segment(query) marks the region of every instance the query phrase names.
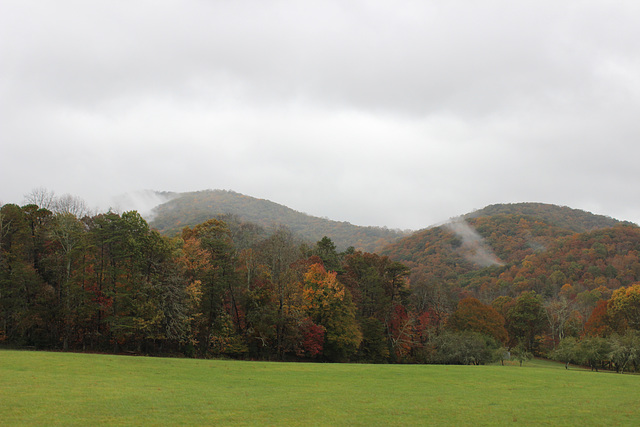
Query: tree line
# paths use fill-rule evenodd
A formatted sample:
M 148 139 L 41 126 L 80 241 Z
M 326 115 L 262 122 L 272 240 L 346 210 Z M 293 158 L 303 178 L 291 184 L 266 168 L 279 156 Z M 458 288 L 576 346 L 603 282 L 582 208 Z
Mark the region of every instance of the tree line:
M 384 257 L 352 250 L 339 254 L 330 238 L 324 238 L 313 246 L 305 244 L 286 228 L 279 226 L 268 232 L 254 224 L 242 222 L 231 216 L 211 219 L 193 227 L 185 227 L 179 237 L 168 238 L 151 229 L 139 213 L 133 211 L 121 213 L 110 212 L 82 216 L 56 202 L 51 209 L 33 204 L 22 206 L 7 204 L 0 208 L 0 341 L 7 345 L 68 350 L 130 352 L 149 354 L 181 354 L 197 357 L 223 356 L 274 360 L 301 359 L 334 361 L 363 360 L 378 354 L 385 360 L 389 357 L 387 336 L 395 305 L 402 304 L 408 272 L 405 267 Z
M 437 363 L 482 364 L 510 357 L 522 361 L 534 354 L 558 355 L 574 339 L 576 344 L 586 336 L 612 340 L 637 332 L 640 322 L 633 315 L 640 305 L 640 285 L 620 289 L 601 301 L 586 315 L 579 314 L 583 303 L 571 285 L 565 285 L 555 298 L 545 298 L 531 289 L 512 296 L 501 295 L 488 302 L 466 290 L 445 287 L 442 283 L 424 282 L 405 265 L 386 256 L 349 249 L 339 252 L 327 236 L 314 244 L 306 243 L 285 227 L 264 228 L 227 214 L 184 229 L 179 237 L 165 237 L 156 231 L 136 212 L 88 213 L 81 201 L 71 198 L 48 199 L 41 197 L 26 205 L 6 204 L 0 208 L 0 343 L 6 346 L 75 351 L 91 351 L 196 357 L 227 357 L 257 360 L 353 361 L 379 363 Z M 608 352 L 596 366 L 613 359 Z M 630 357 L 623 369 L 636 365 Z M 584 360 L 574 354 L 570 361 Z
M 593 370 L 600 368 L 613 369 L 620 373 L 631 370 L 637 371 L 640 364 L 640 282 L 630 286 L 620 288 L 614 291 L 609 299 L 603 299 L 598 302 L 586 322 L 583 333 L 572 332 L 560 334 L 558 344 L 550 354 L 552 358 L 565 362 L 567 367 L 572 363 L 581 364 L 589 367 Z M 558 312 L 555 322 L 560 330 L 564 325 L 572 321 L 570 312 L 575 300 L 570 293 L 569 298 L 564 300 L 565 308 Z

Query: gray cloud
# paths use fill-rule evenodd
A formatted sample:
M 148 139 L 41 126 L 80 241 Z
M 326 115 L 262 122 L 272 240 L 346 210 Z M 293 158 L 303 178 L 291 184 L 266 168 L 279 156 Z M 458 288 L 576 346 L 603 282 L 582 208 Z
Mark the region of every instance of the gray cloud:
M 640 6 L 635 2 L 467 1 L 227 2 L 175 1 L 105 2 L 27 0 L 0 4 L 0 142 L 0 202 L 19 202 L 29 190 L 43 185 L 60 193 L 74 193 L 103 208 L 114 203 L 113 195 L 148 188 L 177 191 L 223 188 L 273 200 L 308 213 L 365 225 L 418 229 L 491 203 L 525 201 L 557 203 L 639 222 L 638 118 L 640 110 Z

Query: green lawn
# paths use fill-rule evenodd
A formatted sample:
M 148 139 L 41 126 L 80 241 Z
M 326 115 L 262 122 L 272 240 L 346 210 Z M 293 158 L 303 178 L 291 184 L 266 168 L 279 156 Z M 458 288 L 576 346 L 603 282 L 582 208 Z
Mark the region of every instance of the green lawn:
M 249 362 L 156 358 L 0 350 L 0 425 L 195 425 L 428 425 L 546 424 L 553 425 L 640 425 L 640 376 L 599 373 L 576 369 L 565 370 L 563 364 L 532 362 L 521 366 L 461 366 L 320 364 Z

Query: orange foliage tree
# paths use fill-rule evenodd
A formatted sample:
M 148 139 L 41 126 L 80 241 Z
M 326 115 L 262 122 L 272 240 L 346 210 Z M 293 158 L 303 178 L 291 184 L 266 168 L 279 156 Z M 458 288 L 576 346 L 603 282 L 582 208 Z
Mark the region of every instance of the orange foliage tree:
M 608 312 L 612 320 L 620 330 L 628 327 L 635 330 L 640 330 L 640 281 L 625 288 L 620 288 L 613 292 L 608 305 Z
M 492 307 L 484 304 L 475 298 L 471 297 L 463 298 L 459 303 L 456 310 L 449 318 L 447 322 L 448 326 L 454 330 L 459 331 L 470 331 L 477 332 L 492 337 L 498 341 L 504 343 L 507 341 L 508 335 L 504 325 L 506 320 Z
M 337 280 L 335 272 L 327 272 L 321 264 L 317 263 L 310 266 L 304 276 L 303 290 L 304 306 L 312 321 L 317 325 L 324 327 L 326 331 L 323 355 L 328 359 L 337 361 L 348 360 L 355 354 L 362 339 L 362 335 L 355 318 L 356 308 L 352 301 L 349 293 L 343 285 Z

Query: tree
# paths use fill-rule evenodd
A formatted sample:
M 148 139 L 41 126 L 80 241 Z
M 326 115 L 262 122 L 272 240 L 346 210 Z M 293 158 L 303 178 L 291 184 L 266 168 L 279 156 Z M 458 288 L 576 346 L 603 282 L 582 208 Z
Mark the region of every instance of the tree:
M 61 213 L 55 215 L 53 224 L 50 230 L 50 234 L 52 241 L 56 243 L 61 253 L 61 259 L 63 267 L 62 272 L 62 277 L 59 282 L 58 291 L 58 299 L 62 306 L 63 338 L 63 350 L 68 350 L 74 315 L 77 311 L 78 298 L 74 298 L 77 293 L 71 283 L 72 273 L 72 267 L 80 249 L 84 246 L 85 236 L 83 224 L 71 213 Z M 72 299 L 76 302 L 72 305 Z
M 143 309 L 138 309 L 137 319 L 147 326 L 142 339 L 150 339 L 176 346 L 189 342 L 190 337 L 190 314 L 192 294 L 188 290 L 189 283 L 180 262 L 178 242 L 161 236 L 157 231 L 153 230 L 149 232 L 144 254 L 144 275 L 145 279 L 138 294 L 139 304 Z
M 267 273 L 267 285 L 273 293 L 273 315 L 275 322 L 275 341 L 276 354 L 279 359 L 283 359 L 286 353 L 295 352 L 299 345 L 301 338 L 300 327 L 306 317 L 303 307 L 302 289 L 299 279 L 291 268 L 292 264 L 300 258 L 299 243 L 291 231 L 284 227 L 278 227 L 259 247 L 261 261 L 264 265 Z
M 308 318 L 303 323 L 301 327 L 302 337 L 302 342 L 297 355 L 314 358 L 322 354 L 324 346 L 324 341 L 326 330 L 323 326 L 315 324 L 312 320 Z
M 317 242 L 313 254 L 318 256 L 322 261 L 324 265 L 327 270 L 335 271 L 339 271 L 341 268 L 341 263 L 340 256 L 337 251 L 334 243 L 331 239 L 326 236 L 324 236 L 321 240 Z
M 617 325 L 619 331 L 623 330 L 627 327 L 636 330 L 640 330 L 640 283 L 635 283 L 628 287 L 624 288 L 620 288 L 613 292 L 608 304 L 608 313 Z
M 584 326 L 585 332 L 588 336 L 595 336 L 606 337 L 612 333 L 611 319 L 608 313 L 608 301 L 604 300 L 600 300 L 592 311 Z
M 202 354 L 206 356 L 212 343 L 218 343 L 218 335 L 226 338 L 230 334 L 225 312 L 224 302 L 227 295 L 230 299 L 232 315 L 236 322 L 233 328 L 238 324 L 239 312 L 235 297 L 234 290 L 237 280 L 233 257 L 234 253 L 230 230 L 225 223 L 217 219 L 211 219 L 201 224 L 197 225 L 192 229 L 187 227 L 183 229 L 182 236 L 185 245 L 194 257 L 196 269 L 192 271 L 191 281 L 198 280 L 201 284 L 202 293 L 200 310 L 202 314 L 198 327 L 198 340 Z
M 407 283 L 407 279 L 410 273 L 410 269 L 405 265 L 394 260 L 385 266 L 384 274 L 386 286 L 386 291 L 391 300 L 391 304 L 402 303 L 408 294 L 406 289 Z
M 542 302 L 542 298 L 533 291 L 529 291 L 521 294 L 515 301 L 515 303 L 508 311 L 506 319 L 507 329 L 512 344 L 522 343 L 526 351 L 534 351 L 536 347 L 536 336 L 546 330 L 547 319 Z
M 34 189 L 29 193 L 24 196 L 25 200 L 28 204 L 32 204 L 38 206 L 43 209 L 53 210 L 55 202 L 55 193 L 43 187 L 39 187 Z
M 392 261 L 387 257 L 369 253 L 356 252 L 345 257 L 345 273 L 340 276 L 341 280 L 347 287 L 353 296 L 355 302 L 359 309 L 358 313 L 360 317 L 375 317 L 384 322 L 388 321 L 396 304 L 405 305 L 409 293 L 407 289 L 407 279 L 409 275 L 409 269 L 404 264 Z
M 29 204 L 21 207 L 26 224 L 29 228 L 30 234 L 30 240 L 25 248 L 31 263 L 38 273 L 42 276 L 44 272 L 43 270 L 42 257 L 46 251 L 45 245 L 47 238 L 47 230 L 52 220 L 52 212 L 47 209 L 40 208 L 36 205 Z
M 599 367 L 607 357 L 611 349 L 610 344 L 606 339 L 599 337 L 584 337 L 579 344 L 577 352 L 580 362 L 590 367 L 593 372 L 594 369 L 597 373 Z
M 89 213 L 89 209 L 85 201 L 79 197 L 69 194 L 65 194 L 57 198 L 54 198 L 51 209 L 53 211 L 60 214 L 70 214 L 78 218 L 81 218 Z
M 108 218 L 108 243 L 110 259 L 109 286 L 107 294 L 111 299 L 111 312 L 107 319 L 110 330 L 113 335 L 115 352 L 123 345 L 129 344 L 137 346 L 136 340 L 144 337 L 151 326 L 148 322 L 155 322 L 159 321 L 154 312 L 148 312 L 152 308 L 148 305 L 149 299 L 141 296 L 141 290 L 148 291 L 140 285 L 147 283 L 145 271 L 146 264 L 145 255 L 148 249 L 150 227 L 137 211 L 129 211 L 119 215 L 112 213 Z
M 523 342 L 521 342 L 513 348 L 511 352 L 515 360 L 519 362 L 520 366 L 522 366 L 523 362 L 529 361 L 533 358 L 533 354 L 528 350 Z
M 614 365 L 617 373 L 623 373 L 627 367 L 632 362 L 637 362 L 640 358 L 640 332 L 632 330 L 627 330 L 624 335 L 613 334 L 609 340 L 610 347 L 609 358 Z
M 491 301 L 491 306 L 500 314 L 506 319 L 509 310 L 515 305 L 515 301 L 512 297 L 506 296 L 500 296 Z
M 362 333 L 362 339 L 359 350 L 359 359 L 366 362 L 373 363 L 384 363 L 388 361 L 390 354 L 386 337 L 385 336 L 385 326 L 380 320 L 374 317 L 370 317 L 361 319 L 360 326 Z
M 546 317 L 548 321 L 552 337 L 554 341 L 554 346 L 565 337 L 565 325 L 569 319 L 573 310 L 572 304 L 564 297 L 559 297 L 554 299 L 548 300 L 545 304 L 545 309 Z
M 386 317 L 391 308 L 391 301 L 390 297 L 385 290 L 385 268 L 388 263 L 388 258 L 380 256 L 376 254 L 364 253 L 359 251 L 345 257 L 344 272 L 340 277 L 341 282 L 348 288 L 358 309 L 358 314 L 359 318 L 375 317 L 382 322 L 386 322 Z
M 6 204 L 0 210 L 2 221 L 2 235 L 0 243 L 0 330 L 9 341 L 33 346 L 50 345 L 53 339 L 47 322 L 50 315 L 50 300 L 52 296 L 51 287 L 42 279 L 43 266 L 41 261 L 45 246 L 44 231 L 50 215 L 49 211 L 41 209 L 34 205 L 28 205 L 22 208 L 13 204 Z
M 578 358 L 578 343 L 576 339 L 572 337 L 568 337 L 561 340 L 555 350 L 553 351 L 552 356 L 555 360 L 558 360 L 565 363 L 565 369 L 568 369 L 569 363 L 576 362 Z
M 471 331 L 480 333 L 491 337 L 500 342 L 505 343 L 508 337 L 507 332 L 504 326 L 505 320 L 495 309 L 490 306 L 485 305 L 475 298 L 471 297 L 467 297 L 460 301 L 456 310 L 447 321 L 447 325 L 455 331 Z
M 324 350 L 324 356 L 333 361 L 340 361 L 349 360 L 356 352 L 362 340 L 362 335 L 355 318 L 356 310 L 348 291 L 337 279 L 335 272 L 327 272 L 321 264 L 312 264 L 304 276 L 303 293 L 307 312 L 314 323 L 324 327 L 326 331 Z
M 419 319 L 411 312 L 407 312 L 406 308 L 400 304 L 396 304 L 387 320 L 387 332 L 392 359 L 392 361 L 409 361 L 412 354 L 421 347 L 421 336 L 422 330 L 420 330 Z
M 120 215 L 110 212 L 86 220 L 89 235 L 87 240 L 89 244 L 83 252 L 89 259 L 80 270 L 81 290 L 91 294 L 89 308 L 94 308 L 90 316 L 93 325 L 92 334 L 99 339 L 101 346 L 112 345 L 114 353 L 124 349 L 139 351 L 156 342 L 171 339 L 182 340 L 180 330 L 185 331 L 183 314 L 186 310 L 187 296 L 183 287 L 187 282 L 177 278 L 180 270 L 177 265 L 173 264 L 175 248 L 156 232 L 151 230 L 145 220 L 134 210 Z
M 434 363 L 467 365 L 470 364 L 479 365 L 494 361 L 497 351 L 500 346 L 491 338 L 476 332 L 456 332 L 445 331 L 434 337 L 431 341 L 436 350 L 433 359 Z

